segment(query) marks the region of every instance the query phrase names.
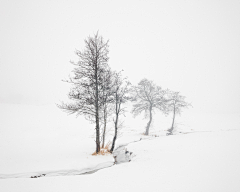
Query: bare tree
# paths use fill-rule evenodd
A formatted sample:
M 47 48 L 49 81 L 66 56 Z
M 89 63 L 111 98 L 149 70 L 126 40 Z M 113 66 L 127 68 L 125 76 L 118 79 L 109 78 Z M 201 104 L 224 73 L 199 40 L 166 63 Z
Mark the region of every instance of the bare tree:
M 70 91 L 68 95 L 73 102 L 69 104 L 63 103 L 57 106 L 70 114 L 84 115 L 90 122 L 95 123 L 96 127 L 96 153 L 100 152 L 100 139 L 99 112 L 102 106 L 103 83 L 105 81 L 103 77 L 108 67 L 107 63 L 109 59 L 108 55 L 109 49 L 108 41 L 105 42 L 101 36 L 99 36 L 97 32 L 93 37 L 88 37 L 85 41 L 85 49 L 82 51 L 76 51 L 76 55 L 79 57 L 79 61 L 77 63 L 71 62 L 72 64 L 76 66 L 73 71 L 74 75 L 67 80 L 66 82 L 72 83 L 73 86 Z
M 119 117 L 120 115 L 125 113 L 125 108 L 122 107 L 122 104 L 126 103 L 130 98 L 127 94 L 129 93 L 129 88 L 131 84 L 130 83 L 126 78 L 122 78 L 121 73 L 121 72 L 117 73 L 114 73 L 113 94 L 114 92 L 113 100 L 115 115 L 114 121 L 114 125 L 115 131 L 112 143 L 112 148 L 111 146 L 110 152 L 112 153 L 114 149 L 116 140 L 117 140 L 119 128 Z
M 102 125 L 101 142 L 102 148 L 104 148 L 105 144 L 106 133 L 107 129 L 107 122 L 109 121 L 109 117 L 113 114 L 113 109 L 112 105 L 113 99 L 113 72 L 109 69 L 105 71 L 105 72 L 103 75 L 103 83 L 101 84 L 102 88 L 101 90 L 102 90 L 101 96 L 102 106 L 101 114 L 102 118 L 99 118 L 103 121 L 101 121 Z
M 173 117 L 172 124 L 170 129 L 167 130 L 169 131 L 168 135 L 172 135 L 173 134 L 175 119 L 175 115 L 177 114 L 181 114 L 183 108 L 187 108 L 192 105 L 190 104 L 185 101 L 185 97 L 180 95 L 179 92 L 168 91 L 168 110 L 169 112 L 173 112 Z
M 135 117 L 136 116 L 143 112 L 145 113 L 145 118 L 149 117 L 149 121 L 146 127 L 145 135 L 149 135 L 149 130 L 152 120 L 152 113 L 153 113 L 155 109 L 157 109 L 163 112 L 165 112 L 166 106 L 166 101 L 165 96 L 164 98 L 166 92 L 159 86 L 155 85 L 153 82 L 146 79 L 144 79 L 139 82 L 137 86 L 133 86 L 132 91 L 132 100 L 134 103 L 132 111 Z

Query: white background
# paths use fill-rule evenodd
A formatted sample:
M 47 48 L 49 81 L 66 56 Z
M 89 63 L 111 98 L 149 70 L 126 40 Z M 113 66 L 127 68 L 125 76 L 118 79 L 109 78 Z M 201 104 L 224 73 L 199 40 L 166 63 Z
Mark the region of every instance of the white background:
M 71 60 L 78 61 L 74 53 L 75 49 L 83 50 L 84 46 L 84 39 L 98 31 L 106 40 L 110 39 L 110 66 L 114 69 L 119 70 L 123 69 L 133 84 L 137 83 L 144 77 L 152 80 L 160 86 L 181 92 L 193 105 L 195 111 L 222 113 L 233 113 L 240 112 L 240 53 L 240 1 L 145 1 L 60 1 L 37 1 L 31 0 L 13 1 L 1 0 L 0 6 L 0 102 L 5 103 L 36 104 L 53 104 L 65 99 L 69 87 L 60 81 L 67 78 L 73 68 L 69 61 Z

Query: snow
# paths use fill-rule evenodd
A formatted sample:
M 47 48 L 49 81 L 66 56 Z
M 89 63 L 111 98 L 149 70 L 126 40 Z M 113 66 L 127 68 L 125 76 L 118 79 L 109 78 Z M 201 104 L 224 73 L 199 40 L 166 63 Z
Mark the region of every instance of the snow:
M 3 117 L 0 122 L 0 144 L 1 148 L 0 163 L 0 174 L 11 174 L 62 170 L 80 170 L 89 167 L 95 167 L 98 163 L 113 162 L 112 156 L 100 156 L 96 157 L 91 155 L 95 151 L 94 136 L 94 125 L 90 125 L 82 118 L 77 118 L 73 116 L 67 116 L 55 106 L 41 106 L 1 105 L 0 109 L 1 116 Z
M 0 110 L 1 117 L 0 124 L 0 179 L 0 191 L 8 192 L 21 191 L 28 192 L 37 191 L 41 192 L 56 191 L 60 192 L 71 191 L 92 191 L 96 190 L 109 191 L 195 191 L 211 192 L 216 191 L 229 191 L 234 192 L 240 190 L 240 118 L 240 114 L 208 114 L 189 112 L 184 113 L 181 117 L 177 116 L 178 128 L 175 135 L 165 137 L 167 128 L 171 125 L 171 117 L 165 117 L 160 114 L 154 114 L 154 123 L 150 130 L 150 136 L 141 135 L 147 122 L 140 117 L 135 119 L 126 113 L 125 127 L 122 131 L 122 135 L 117 142 L 117 147 L 124 145 L 127 150 L 133 153 L 131 162 L 113 165 L 114 160 L 111 155 L 103 156 L 91 156 L 95 149 L 94 136 L 94 125 L 90 124 L 81 117 L 67 116 L 54 106 L 29 106 L 0 104 Z M 40 175 L 45 173 L 48 175 L 42 177 L 31 179 L 30 175 Z M 79 175 L 92 170 L 92 174 Z M 94 172 L 95 168 L 101 170 Z M 108 140 L 111 138 L 109 134 Z

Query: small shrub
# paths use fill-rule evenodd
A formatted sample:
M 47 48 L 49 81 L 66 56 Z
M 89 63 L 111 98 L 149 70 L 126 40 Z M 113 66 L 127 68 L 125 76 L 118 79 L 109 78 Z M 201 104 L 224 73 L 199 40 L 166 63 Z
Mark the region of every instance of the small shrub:
M 110 146 L 112 142 L 109 141 L 105 146 L 105 147 L 100 149 L 99 153 L 94 152 L 92 155 L 96 156 L 97 155 L 106 155 L 111 154 L 110 151 Z

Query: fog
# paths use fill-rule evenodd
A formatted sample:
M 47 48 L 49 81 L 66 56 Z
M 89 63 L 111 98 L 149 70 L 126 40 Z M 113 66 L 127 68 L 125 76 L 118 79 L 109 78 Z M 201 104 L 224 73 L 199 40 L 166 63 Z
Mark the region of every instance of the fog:
M 32 0 L 14 1 L 0 1 L 0 103 L 7 103 L 41 105 L 47 105 L 57 103 L 65 99 L 70 86 L 60 80 L 67 78 L 73 67 L 68 61 L 72 60 L 77 61 L 74 51 L 84 49 L 84 39 L 99 31 L 105 40 L 109 39 L 110 50 L 109 55 L 109 65 L 116 70 L 123 70 L 125 74 L 133 84 L 137 84 L 142 78 L 149 78 L 162 87 L 181 92 L 193 106 L 195 111 L 221 113 L 235 113 L 240 112 L 240 53 L 240 1 L 82 1 L 36 1 Z

